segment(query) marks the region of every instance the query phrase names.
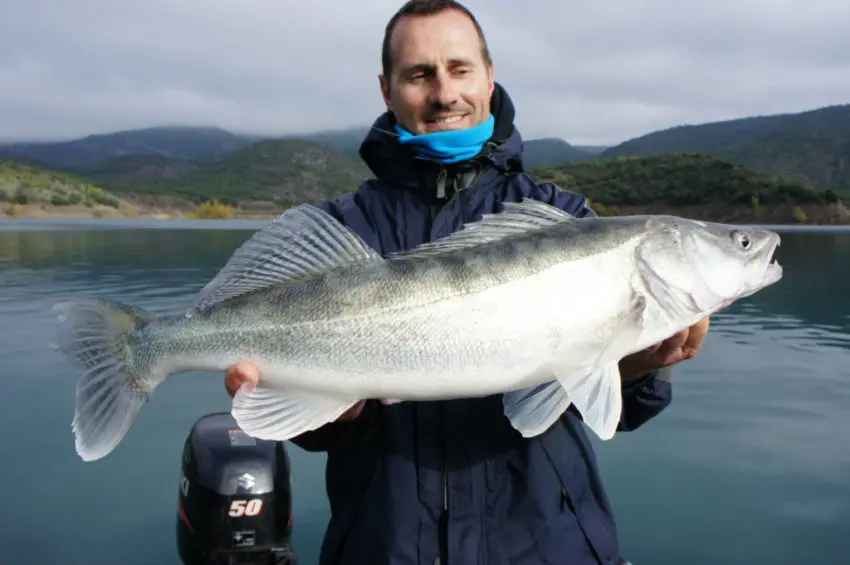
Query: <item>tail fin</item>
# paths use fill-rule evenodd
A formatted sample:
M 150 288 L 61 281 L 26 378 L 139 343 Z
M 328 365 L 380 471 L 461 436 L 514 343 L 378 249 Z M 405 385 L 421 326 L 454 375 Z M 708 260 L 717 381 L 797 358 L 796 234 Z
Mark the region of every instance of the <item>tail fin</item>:
M 144 373 L 150 362 L 138 367 L 135 362 L 132 338 L 137 331 L 150 323 L 151 317 L 144 311 L 111 301 L 96 299 L 80 299 L 58 304 L 52 309 L 58 313 L 60 322 L 67 325 L 59 333 L 54 347 L 85 371 L 77 386 L 75 411 L 72 427 L 75 434 L 75 445 L 78 455 L 85 461 L 92 461 L 106 456 L 118 445 L 149 398 L 159 381 Z

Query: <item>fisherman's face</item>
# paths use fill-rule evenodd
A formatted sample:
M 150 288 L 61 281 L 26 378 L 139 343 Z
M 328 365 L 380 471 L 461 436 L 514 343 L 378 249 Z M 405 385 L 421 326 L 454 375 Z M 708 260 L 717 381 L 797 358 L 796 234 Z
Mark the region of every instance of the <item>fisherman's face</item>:
M 482 45 L 474 24 L 465 14 L 454 10 L 446 10 L 438 14 L 429 16 L 407 16 L 400 19 L 394 29 L 391 38 L 392 69 L 389 76 L 380 76 L 381 88 L 387 108 L 392 111 L 400 125 L 414 134 L 466 129 L 480 124 L 488 119 L 490 111 L 490 100 L 494 87 L 493 67 L 485 62 L 482 52 Z

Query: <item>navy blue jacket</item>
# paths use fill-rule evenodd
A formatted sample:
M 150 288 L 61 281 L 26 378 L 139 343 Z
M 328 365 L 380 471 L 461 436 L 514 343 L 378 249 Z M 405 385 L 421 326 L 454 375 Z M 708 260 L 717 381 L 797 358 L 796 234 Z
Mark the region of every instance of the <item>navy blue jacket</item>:
M 422 403 L 404 402 L 386 407 L 370 400 L 356 422 L 332 423 L 292 440 L 307 451 L 327 451 L 326 488 L 332 513 L 322 548 L 320 565 L 352 564 L 375 565 L 432 565 L 439 555 L 441 565 L 584 565 L 620 563 L 614 519 L 599 476 L 593 451 L 578 413 L 570 410 L 542 436 L 524 440 L 504 416 L 500 395 L 486 398 Z M 583 197 L 549 184 L 537 184 L 522 172 L 522 140 L 513 123 L 514 109 L 505 91 L 498 85 L 491 106 L 497 122 L 493 138 L 477 158 L 450 168 L 415 157 L 393 139 L 391 114 L 380 116 L 362 144 L 360 154 L 376 176 L 355 191 L 320 205 L 383 254 L 408 249 L 448 234 L 484 214 L 499 210 L 501 202 L 529 197 L 548 202 L 580 217 L 592 213 Z M 671 400 L 670 383 L 653 376 L 625 390 L 620 430 L 633 430 L 663 410 Z M 568 309 L 573 296 L 551 297 Z

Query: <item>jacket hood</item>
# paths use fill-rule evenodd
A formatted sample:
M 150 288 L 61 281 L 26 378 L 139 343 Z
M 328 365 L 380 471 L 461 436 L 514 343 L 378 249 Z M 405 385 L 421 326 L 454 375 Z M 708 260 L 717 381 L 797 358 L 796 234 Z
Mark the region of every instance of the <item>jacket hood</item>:
M 361 157 L 378 180 L 389 181 L 396 185 L 411 186 L 429 182 L 441 169 L 462 168 L 472 162 L 485 166 L 493 167 L 509 172 L 519 172 L 523 171 L 522 158 L 523 142 L 519 132 L 514 125 L 515 111 L 514 106 L 508 94 L 500 84 L 496 82 L 491 101 L 491 112 L 495 119 L 494 133 L 490 140 L 475 158 L 450 165 L 444 165 L 418 156 L 410 148 L 397 142 L 397 134 L 394 129 L 396 122 L 393 114 L 387 111 L 377 118 L 361 144 L 359 152 Z

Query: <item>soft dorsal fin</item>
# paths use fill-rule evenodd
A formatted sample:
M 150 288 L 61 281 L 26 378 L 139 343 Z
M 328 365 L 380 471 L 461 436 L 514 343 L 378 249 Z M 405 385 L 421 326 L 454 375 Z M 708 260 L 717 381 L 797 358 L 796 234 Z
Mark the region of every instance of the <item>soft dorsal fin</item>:
M 313 205 L 303 204 L 287 210 L 238 248 L 218 274 L 202 289 L 193 305 L 186 313 L 187 317 L 203 311 L 212 305 L 239 295 L 282 283 L 316 275 L 344 265 L 384 260 L 352 231 L 321 209 Z
M 527 232 L 566 222 L 575 222 L 579 220 L 557 207 L 534 199 L 525 198 L 520 202 L 504 202 L 502 212 L 483 215 L 480 220 L 466 224 L 459 230 L 441 239 L 421 245 L 413 249 L 389 254 L 388 258 L 438 255 L 460 249 L 468 248 L 498 240 L 514 234 Z

